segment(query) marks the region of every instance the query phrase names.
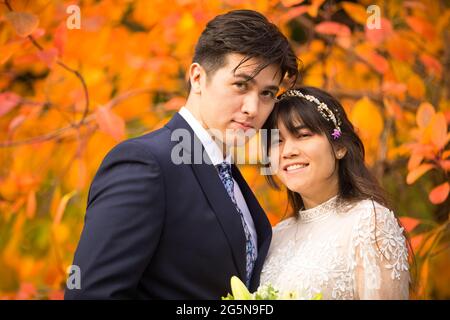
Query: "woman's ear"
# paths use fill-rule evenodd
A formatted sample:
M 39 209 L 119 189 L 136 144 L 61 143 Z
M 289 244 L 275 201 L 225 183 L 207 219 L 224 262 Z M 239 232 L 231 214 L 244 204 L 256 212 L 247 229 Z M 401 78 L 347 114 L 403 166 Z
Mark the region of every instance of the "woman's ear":
M 340 147 L 336 149 L 335 154 L 336 159 L 340 159 L 339 160 L 345 157 L 346 153 L 347 153 L 347 149 L 344 147 Z
M 189 70 L 189 74 L 191 86 L 191 90 L 192 92 L 197 94 L 201 94 L 201 81 L 205 74 L 203 69 L 199 63 L 192 63 L 190 66 Z

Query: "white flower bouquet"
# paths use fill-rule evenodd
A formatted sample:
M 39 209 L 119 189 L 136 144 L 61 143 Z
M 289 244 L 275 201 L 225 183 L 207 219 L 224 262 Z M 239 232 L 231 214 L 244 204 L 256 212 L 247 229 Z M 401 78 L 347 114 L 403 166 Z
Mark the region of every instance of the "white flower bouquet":
M 237 277 L 233 276 L 231 279 L 231 288 L 232 292 L 227 295 L 226 297 L 222 297 L 222 300 L 297 300 L 298 296 L 296 292 L 292 291 L 288 292 L 281 292 L 273 287 L 272 285 L 266 285 L 260 286 L 256 292 L 250 293 L 244 283 Z M 321 300 L 323 295 L 318 294 L 310 300 Z

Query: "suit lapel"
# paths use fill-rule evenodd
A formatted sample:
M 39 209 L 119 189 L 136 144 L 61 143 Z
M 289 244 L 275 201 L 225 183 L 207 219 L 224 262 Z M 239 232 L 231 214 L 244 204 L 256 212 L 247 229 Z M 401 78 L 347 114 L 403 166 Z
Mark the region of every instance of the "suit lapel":
M 183 150 L 188 153 L 191 161 L 190 165 L 202 189 L 222 228 L 231 250 L 237 270 L 241 279 L 245 279 L 246 274 L 245 269 L 246 254 L 245 249 L 245 236 L 240 218 L 220 179 L 215 167 L 211 163 L 209 157 L 206 161 L 200 161 L 201 163 L 197 164 L 199 159 L 204 155 L 208 157 L 203 146 L 187 122 L 177 113 L 176 113 L 169 123 L 165 125 L 171 130 L 182 128 L 188 130 L 193 138 L 189 143 L 183 143 Z M 194 153 L 190 150 L 196 150 L 197 146 L 201 146 L 201 154 L 194 157 Z

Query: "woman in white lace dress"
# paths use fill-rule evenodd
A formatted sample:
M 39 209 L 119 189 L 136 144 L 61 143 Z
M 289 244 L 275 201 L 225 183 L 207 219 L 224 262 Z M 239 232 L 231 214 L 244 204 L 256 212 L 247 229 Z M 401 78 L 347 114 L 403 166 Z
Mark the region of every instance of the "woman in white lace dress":
M 274 226 L 271 246 L 261 276 L 261 285 L 270 284 L 281 291 L 295 291 L 300 299 L 311 299 L 320 293 L 324 299 L 409 299 L 409 273 L 407 241 L 395 215 L 387 206 L 383 191 L 364 163 L 364 147 L 339 102 L 318 88 L 305 87 L 286 91 L 280 98 L 265 125 L 267 129 L 279 128 L 279 139 L 272 136 L 268 152 L 272 169 L 276 169 L 276 175 L 287 188 L 289 204 L 296 214 Z M 279 187 L 274 178 L 268 175 L 268 180 L 273 186 Z

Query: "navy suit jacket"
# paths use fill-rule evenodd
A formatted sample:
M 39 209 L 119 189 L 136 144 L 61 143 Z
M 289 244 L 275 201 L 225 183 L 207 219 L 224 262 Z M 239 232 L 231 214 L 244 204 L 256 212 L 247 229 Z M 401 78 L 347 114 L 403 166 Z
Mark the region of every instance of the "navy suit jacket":
M 84 226 L 73 263 L 81 269 L 81 289 L 65 289 L 65 299 L 219 299 L 230 291 L 230 279 L 234 274 L 244 281 L 246 260 L 245 247 L 245 237 L 240 217 L 226 191 L 213 165 L 205 163 L 199 164 L 174 164 L 171 160 L 172 148 L 182 140 L 170 140 L 174 129 L 187 129 L 197 144 L 201 144 L 186 121 L 177 112 L 163 128 L 140 137 L 124 141 L 112 149 L 104 159 L 90 187 Z M 272 233 L 270 224 L 263 210 L 236 166 L 232 164 L 232 173 L 241 190 L 253 218 L 258 238 L 258 258 L 255 265 L 250 289 L 254 291 L 259 284 L 261 269 L 270 244 Z M 193 140 L 189 147 L 184 146 L 182 150 L 194 161 Z

